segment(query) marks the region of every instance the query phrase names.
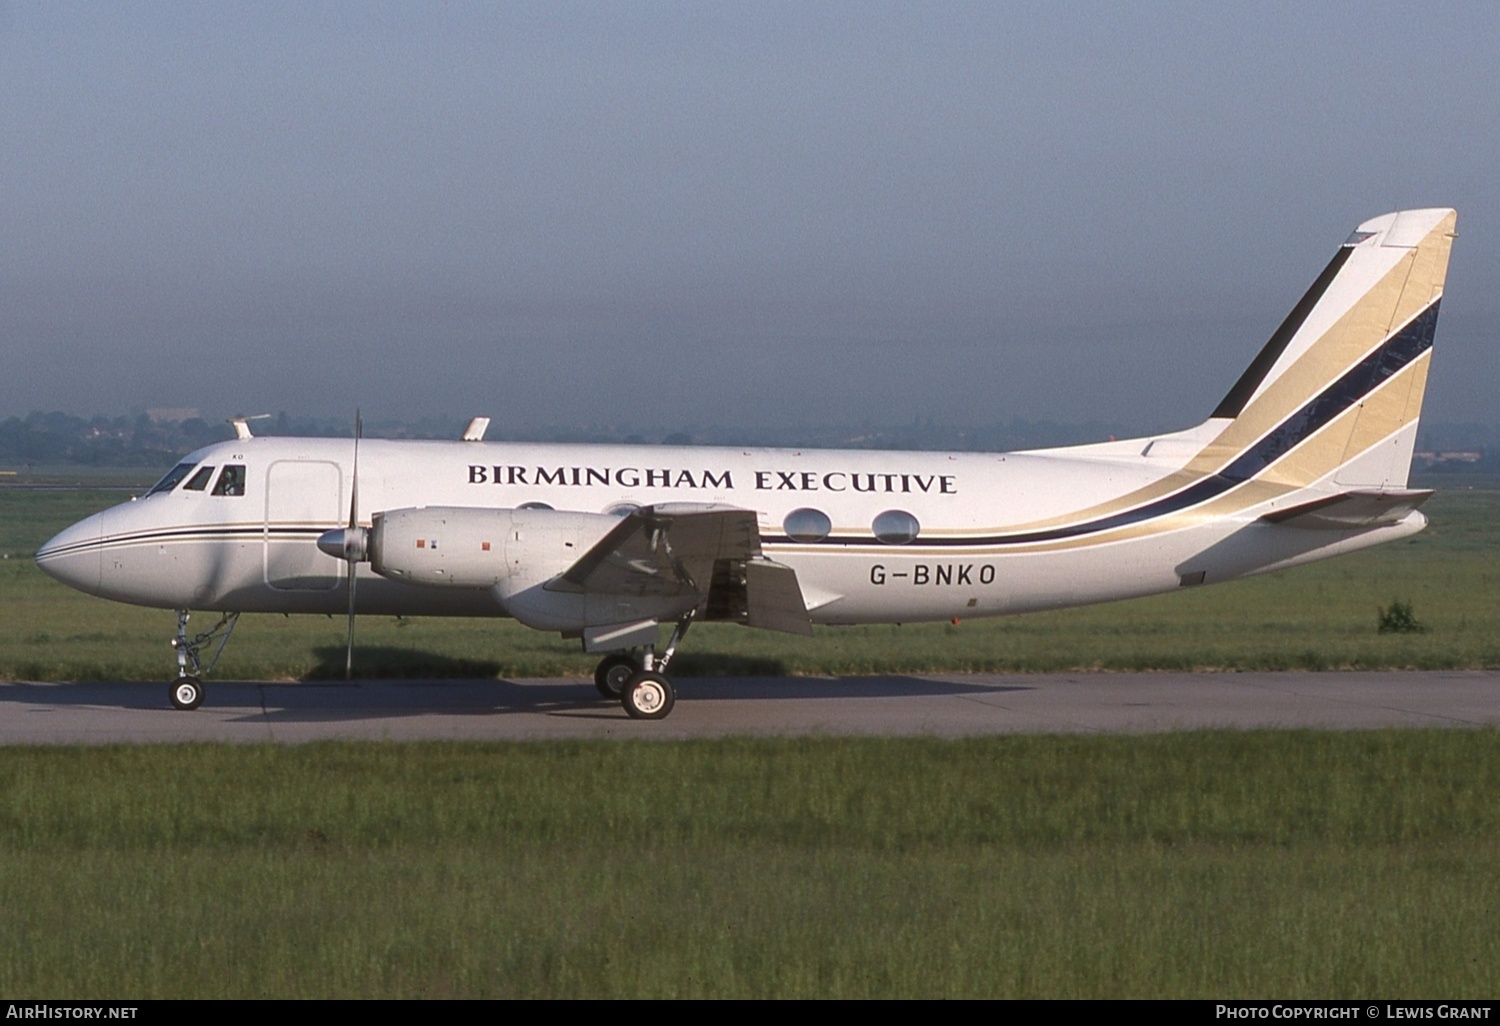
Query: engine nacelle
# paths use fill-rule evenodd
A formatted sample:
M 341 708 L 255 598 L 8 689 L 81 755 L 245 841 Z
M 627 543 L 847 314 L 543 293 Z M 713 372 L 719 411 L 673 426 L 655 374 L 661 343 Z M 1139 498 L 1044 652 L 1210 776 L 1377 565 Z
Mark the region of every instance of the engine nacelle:
M 384 576 L 407 583 L 460 588 L 492 588 L 502 584 L 507 592 L 516 587 L 545 582 L 573 565 L 581 555 L 619 522 L 618 518 L 602 514 L 523 509 L 492 509 L 461 507 L 422 507 L 374 513 L 369 545 L 371 569 Z
M 509 614 L 524 625 L 542 630 L 577 631 L 589 627 L 678 618 L 699 602 L 696 594 L 661 596 L 586 593 L 574 587 L 544 587 L 569 568 L 622 521 L 613 515 L 548 510 L 421 507 L 374 513 L 367 547 L 374 572 L 401 582 L 430 586 L 489 589 Z

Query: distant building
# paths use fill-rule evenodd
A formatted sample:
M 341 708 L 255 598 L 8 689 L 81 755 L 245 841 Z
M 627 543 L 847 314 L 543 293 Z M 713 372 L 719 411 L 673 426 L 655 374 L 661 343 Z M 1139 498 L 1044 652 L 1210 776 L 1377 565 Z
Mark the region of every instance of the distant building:
M 1483 453 L 1479 451 L 1431 451 L 1414 453 L 1415 458 L 1429 466 L 1444 463 L 1476 463 L 1483 457 Z

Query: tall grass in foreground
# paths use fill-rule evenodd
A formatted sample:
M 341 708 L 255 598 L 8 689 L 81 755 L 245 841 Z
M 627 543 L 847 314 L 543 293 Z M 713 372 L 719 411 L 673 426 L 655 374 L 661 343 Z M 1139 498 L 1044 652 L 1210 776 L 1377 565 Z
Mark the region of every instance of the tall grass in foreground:
M 1500 946 L 1500 735 L 1491 730 L 1356 733 L 1202 733 L 1139 737 L 1014 737 L 974 740 L 734 740 L 702 743 L 324 744 L 309 746 L 7 749 L 0 756 L 0 990 L 14 997 L 333 996 L 1492 996 Z

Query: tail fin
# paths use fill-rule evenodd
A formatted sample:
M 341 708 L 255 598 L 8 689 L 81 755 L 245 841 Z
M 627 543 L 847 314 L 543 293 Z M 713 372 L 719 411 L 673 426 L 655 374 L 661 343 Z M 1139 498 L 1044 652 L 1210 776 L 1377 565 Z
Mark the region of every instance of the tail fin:
M 1452 209 L 1420 209 L 1387 214 L 1360 224 L 1214 412 L 1213 420 L 1228 421 L 1201 458 L 1240 479 L 1256 476 L 1300 487 L 1330 479 L 1341 487 L 1401 489 L 1407 481 L 1430 360 L 1430 351 L 1457 218 Z

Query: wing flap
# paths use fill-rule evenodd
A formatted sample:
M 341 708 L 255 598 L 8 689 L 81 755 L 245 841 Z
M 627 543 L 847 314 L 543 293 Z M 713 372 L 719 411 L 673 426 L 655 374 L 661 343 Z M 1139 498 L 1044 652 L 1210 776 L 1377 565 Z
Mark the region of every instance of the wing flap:
M 647 507 L 631 512 L 568 569 L 545 586 L 548 590 L 590 594 L 655 598 L 693 598 L 708 619 L 731 620 L 748 626 L 804 635 L 813 633 L 806 606 L 794 569 L 764 558 L 754 511 L 714 504 L 673 503 Z
M 750 559 L 760 556 L 761 546 L 754 512 L 726 506 L 673 503 L 632 511 L 575 563 L 546 586 L 550 590 L 647 597 L 670 597 L 709 593 L 715 559 Z
M 645 507 L 629 514 L 568 569 L 546 585 L 547 590 L 648 598 L 695 598 L 709 619 L 725 619 L 760 628 L 805 635 L 813 633 L 806 606 L 794 569 L 764 559 L 754 511 L 714 504 L 672 503 Z
M 745 565 L 747 612 L 744 622 L 748 626 L 807 636 L 812 636 L 812 626 L 796 574 L 792 568 L 765 560 L 752 560 Z

